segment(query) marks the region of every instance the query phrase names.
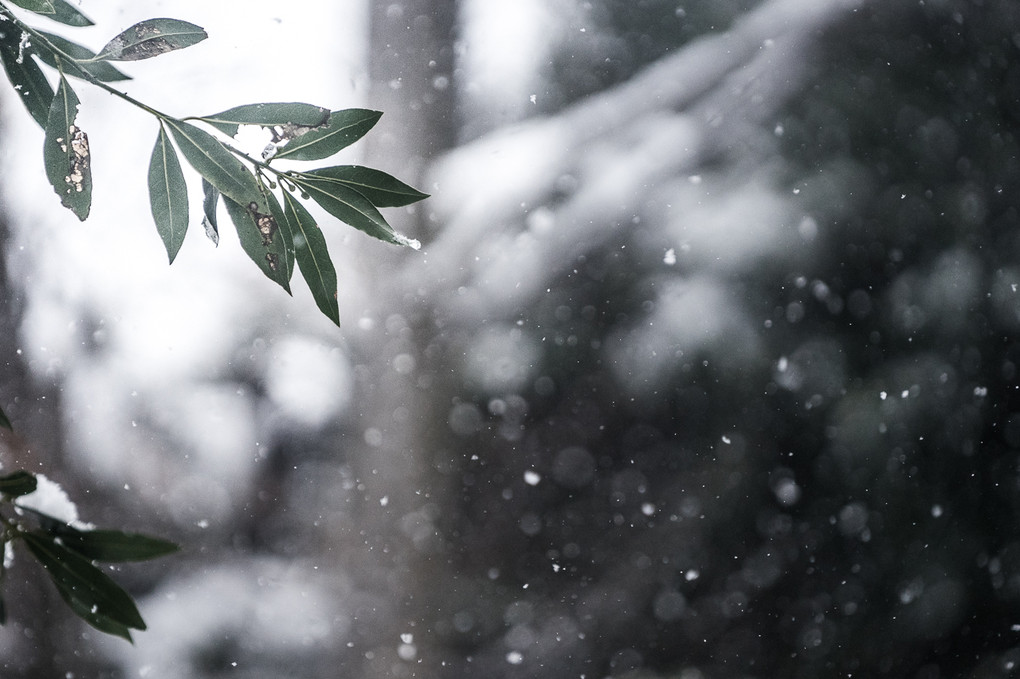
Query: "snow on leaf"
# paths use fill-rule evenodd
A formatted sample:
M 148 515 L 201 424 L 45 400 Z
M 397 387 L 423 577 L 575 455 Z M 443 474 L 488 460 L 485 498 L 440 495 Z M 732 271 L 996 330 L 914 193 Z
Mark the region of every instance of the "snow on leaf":
M 33 492 L 23 495 L 16 500 L 16 504 L 20 507 L 30 509 L 68 524 L 80 527 L 85 526 L 79 519 L 77 507 L 60 485 L 41 474 L 35 474 L 36 488 Z
M 60 196 L 62 204 L 69 209 L 83 222 L 90 212 L 92 191 L 91 158 L 87 134 L 75 124 L 79 104 L 79 100 L 65 78 L 61 75 L 59 87 L 51 103 L 47 120 L 43 156 L 47 176 L 56 193 Z
M 194 24 L 181 20 L 168 18 L 158 18 L 140 22 L 130 27 L 112 39 L 94 59 L 99 60 L 110 60 L 131 61 L 147 59 L 172 51 L 186 48 L 204 40 L 208 37 L 204 29 Z

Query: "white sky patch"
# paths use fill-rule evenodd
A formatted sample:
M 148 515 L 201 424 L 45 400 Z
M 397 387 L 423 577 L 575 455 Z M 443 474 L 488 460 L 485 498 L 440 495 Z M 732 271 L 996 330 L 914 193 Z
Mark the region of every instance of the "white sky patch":
M 463 55 L 460 62 L 466 73 L 465 104 L 473 116 L 483 112 L 485 124 L 512 122 L 523 118 L 537 98 L 535 92 L 541 70 L 548 59 L 548 47 L 552 42 L 558 22 L 548 4 L 540 0 L 517 0 L 513 2 L 492 2 L 488 0 L 466 0 L 461 11 Z

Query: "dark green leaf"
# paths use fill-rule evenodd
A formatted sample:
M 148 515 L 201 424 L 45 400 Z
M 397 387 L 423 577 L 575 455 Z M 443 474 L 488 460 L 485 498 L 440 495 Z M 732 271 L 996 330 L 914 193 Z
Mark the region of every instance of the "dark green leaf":
M 317 160 L 329 157 L 363 137 L 376 123 L 381 116 L 381 112 L 363 109 L 348 109 L 331 112 L 327 126 L 311 129 L 290 139 L 276 154 L 274 158 L 278 159 L 287 158 L 293 160 Z
M 312 128 L 324 125 L 329 119 L 330 113 L 328 109 L 303 103 L 259 103 L 235 107 L 219 113 L 198 118 L 232 137 L 237 134 L 239 124 L 251 124 L 263 126 L 294 126 Z
M 35 491 L 37 486 L 37 481 L 34 475 L 24 470 L 20 470 L 0 477 L 0 493 L 9 497 L 17 497 L 29 494 Z
M 179 550 L 178 546 L 168 541 L 144 535 L 113 530 L 95 530 L 81 531 L 64 523 L 50 528 L 47 532 L 60 540 L 63 546 L 92 561 L 111 562 L 143 561 L 171 554 Z
M 255 207 L 255 202 L 244 206 L 224 195 L 224 204 L 231 219 L 235 226 L 242 248 L 266 276 L 278 284 L 290 294 L 289 282 L 293 270 L 289 264 L 294 254 L 287 251 L 287 245 L 277 217 L 268 208 L 264 211 Z
M 377 207 L 395 207 L 404 206 L 427 198 L 428 194 L 423 193 L 398 180 L 385 172 L 362 166 L 349 165 L 329 167 L 313 170 L 305 174 L 341 183 L 359 192 Z
M 282 252 L 286 268 L 285 273 L 289 282 L 293 275 L 295 267 L 295 255 L 293 235 L 289 222 L 285 219 L 284 210 L 273 192 L 263 186 L 263 194 L 270 209 L 270 213 L 276 222 L 282 245 Z M 263 231 L 262 236 L 266 235 L 260 224 L 260 230 Z
M 43 62 L 54 68 L 62 68 L 66 74 L 81 78 L 81 71 L 88 73 L 100 81 L 109 82 L 128 80 L 131 78 L 108 63 L 87 61 L 95 56 L 92 51 L 60 36 L 44 32 L 40 32 L 53 46 L 76 61 L 62 59 L 58 66 L 56 55 L 44 46 L 38 44 L 35 49 L 38 56 Z
M 32 56 L 35 48 L 22 48 L 20 32 L 5 24 L 0 24 L 0 59 L 12 85 L 33 118 L 42 128 L 46 127 L 50 106 L 54 96 L 53 89 L 39 65 Z
M 77 598 L 71 592 L 57 583 L 57 588 L 61 597 L 73 612 L 93 627 L 101 632 L 123 638 L 132 644 L 133 642 L 130 632 L 130 627 L 119 622 L 106 615 L 100 613 L 92 607 L 88 607 Z
M 220 192 L 204 178 L 202 180 L 203 196 L 203 218 L 202 223 L 208 238 L 217 246 L 219 242 L 219 235 L 217 221 L 217 209 Z
M 379 239 L 394 244 L 405 244 L 395 233 L 375 207 L 363 195 L 343 184 L 333 181 L 302 174 L 290 178 L 325 210 L 342 221 Z
M 80 102 L 65 78 L 61 76 L 59 86 L 50 108 L 46 128 L 44 146 L 44 163 L 48 179 L 64 205 L 83 221 L 87 218 L 91 204 L 92 182 L 90 166 L 91 160 L 87 134 L 74 124 Z
M 182 169 L 176 153 L 164 128 L 161 124 L 150 162 L 148 176 L 151 210 L 158 231 L 166 247 L 170 263 L 174 260 L 184 240 L 188 228 L 189 212 L 187 189 Z
M 0 594 L 0 626 L 5 625 L 7 621 L 7 617 L 5 601 Z M 7 563 L 7 559 L 0 559 L 0 583 L 2 583 L 6 573 Z M 6 542 L 0 543 L 0 547 L 6 552 Z
M 2 409 L 0 409 L 0 426 L 9 430 L 13 430 L 13 427 L 10 421 Z
M 84 27 L 94 25 L 93 22 L 76 8 L 65 0 L 51 0 L 55 10 L 55 14 L 48 16 L 53 20 L 66 25 L 76 27 Z
M 10 0 L 15 5 L 39 14 L 47 15 L 51 15 L 55 14 L 55 8 L 51 0 Z
M 185 21 L 169 18 L 158 18 L 140 22 L 130 27 L 115 37 L 101 50 L 96 59 L 131 61 L 151 58 L 172 51 L 189 47 L 207 38 L 206 32 L 200 27 Z
M 167 118 L 166 123 L 169 127 L 180 151 L 195 170 L 226 197 L 241 205 L 247 206 L 254 202 L 257 210 L 262 213 L 268 213 L 268 208 L 254 175 L 223 144 L 210 134 L 188 123 Z
M 283 218 L 292 233 L 297 264 L 312 293 L 317 306 L 329 319 L 339 326 L 340 322 L 337 295 L 337 275 L 329 254 L 324 236 L 312 216 L 290 192 L 283 191 L 284 205 Z
M 58 544 L 53 536 L 35 532 L 21 534 L 29 550 L 46 570 L 62 595 L 75 612 L 89 623 L 106 632 L 110 631 L 110 623 L 127 628 L 145 630 L 145 624 L 131 597 L 105 574 L 90 563 L 88 559 Z

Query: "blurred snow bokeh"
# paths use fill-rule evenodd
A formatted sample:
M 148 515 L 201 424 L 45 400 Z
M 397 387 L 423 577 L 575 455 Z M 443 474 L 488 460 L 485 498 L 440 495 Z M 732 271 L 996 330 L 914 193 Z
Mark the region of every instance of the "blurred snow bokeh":
M 155 133 L 152 123 L 105 94 L 83 94 L 82 122 L 95 151 L 96 195 L 92 218 L 82 226 L 57 205 L 39 172 L 26 172 L 42 134 L 7 100 L 6 193 L 25 261 L 16 263 L 28 294 L 23 350 L 39 377 L 60 383 L 70 462 L 89 482 L 129 490 L 195 549 L 172 576 L 148 584 L 143 610 L 151 627 L 134 648 L 102 643 L 130 676 L 325 676 L 338 667 L 356 676 L 737 676 L 733 659 L 771 658 L 778 667 L 805 661 L 803 677 L 827 661 L 837 613 L 851 638 L 855 623 L 881 625 L 882 612 L 849 617 L 865 607 L 855 556 L 879 543 L 879 525 L 899 518 L 870 506 L 871 491 L 895 499 L 910 495 L 894 482 L 918 445 L 943 433 L 925 420 L 963 413 L 947 437 L 965 449 L 979 406 L 953 407 L 963 371 L 935 350 L 868 363 L 878 339 L 910 347 L 921 329 L 963 338 L 982 294 L 983 260 L 966 247 L 946 247 L 929 261 L 900 271 L 903 249 L 861 245 L 890 284 L 841 283 L 818 259 L 849 257 L 834 232 L 867 200 L 871 165 L 849 161 L 801 130 L 805 167 L 790 160 L 793 125 L 812 126 L 790 101 L 818 96 L 836 137 L 847 132 L 838 94 L 819 92 L 818 38 L 868 4 L 863 0 L 769 0 L 666 7 L 670 21 L 701 13 L 700 31 L 622 76 L 592 85 L 628 36 L 602 35 L 591 3 L 466 0 L 435 52 L 456 53 L 452 73 L 441 72 L 433 54 L 406 47 L 406 73 L 369 84 L 369 15 L 392 26 L 379 49 L 392 57 L 439 21 L 438 3 L 247 3 L 243 14 L 194 1 L 85 8 L 106 31 L 161 12 L 203 24 L 213 37 L 198 47 L 125 68 L 141 79 L 124 85 L 133 95 L 174 112 L 212 112 L 243 102 L 297 100 L 339 107 L 366 105 L 382 89 L 414 119 L 445 95 L 453 147 L 424 158 L 425 204 L 399 214 L 426 243 L 420 253 L 389 250 L 341 226 L 325 229 L 340 273 L 341 331 L 331 328 L 298 283 L 293 300 L 262 278 L 228 235 L 216 250 L 195 227 L 172 268 L 152 227 L 141 174 Z M 860 561 L 890 569 L 909 615 L 928 636 L 944 633 L 963 599 L 958 567 L 924 552 L 912 574 L 886 551 Z M 1016 266 L 997 269 L 988 296 L 1004 326 L 1017 328 Z M 399 178 L 402 148 L 412 157 L 427 145 L 410 132 L 381 124 Z M 813 551 L 831 536 L 859 542 L 824 555 L 839 586 L 826 583 Z M 922 499 L 926 518 L 939 519 L 950 501 Z M 986 386 L 966 384 L 966 399 L 984 399 Z M 881 328 L 860 341 L 858 327 L 877 319 Z

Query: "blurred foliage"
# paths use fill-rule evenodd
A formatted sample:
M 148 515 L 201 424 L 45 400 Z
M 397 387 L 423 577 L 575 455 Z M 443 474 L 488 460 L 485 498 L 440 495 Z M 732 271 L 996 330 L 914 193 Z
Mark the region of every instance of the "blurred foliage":
M 723 0 L 711 2 L 678 3 L 674 0 L 594 0 L 576 4 L 575 14 L 568 23 L 573 30 L 567 33 L 554 52 L 549 68 L 548 80 L 556 85 L 556 90 L 542 105 L 548 110 L 554 110 L 579 99 L 625 81 L 643 67 L 666 55 L 681 49 L 691 41 L 706 34 L 725 31 L 737 17 L 760 4 L 761 0 Z
M 607 370 L 605 346 L 639 318 L 661 271 L 658 262 L 642 261 L 625 230 L 554 285 L 519 323 L 543 337 L 540 379 L 513 399 L 495 399 L 454 379 L 447 386 L 456 402 L 473 403 L 484 423 L 456 442 L 440 439 L 438 450 L 472 449 L 457 499 L 437 513 L 447 539 L 444 554 L 458 569 L 448 588 L 466 593 L 456 604 L 479 621 L 473 628 L 448 628 L 449 643 L 482 655 L 498 640 L 533 639 L 527 667 L 553 667 L 558 675 L 699 677 L 1008 677 L 1020 658 L 1016 623 L 1020 510 L 1020 342 L 1020 227 L 1015 188 L 1019 185 L 1020 5 L 1006 0 L 866 3 L 814 42 L 808 56 L 813 75 L 762 133 L 777 139 L 782 159 L 779 181 L 814 229 L 814 256 L 795 271 L 779 261 L 729 282 L 764 326 L 762 358 L 735 370 L 719 359 L 735 346 L 680 357 L 655 390 L 634 399 Z M 677 26 L 675 3 L 660 3 L 642 15 L 632 3 L 595 3 L 607 34 L 600 43 L 652 59 L 692 38 L 639 26 Z M 555 64 L 567 100 L 618 82 L 640 64 L 615 60 L 580 76 L 568 67 L 578 41 L 570 39 Z M 700 34 L 745 8 L 701 3 L 723 17 L 698 17 Z M 505 617 L 471 602 L 483 594 Z M 453 350 L 436 372 L 457 363 Z

